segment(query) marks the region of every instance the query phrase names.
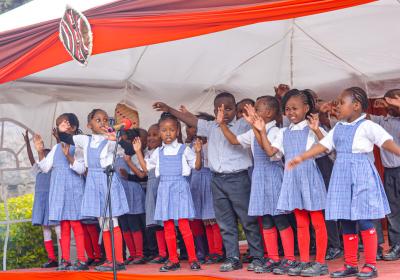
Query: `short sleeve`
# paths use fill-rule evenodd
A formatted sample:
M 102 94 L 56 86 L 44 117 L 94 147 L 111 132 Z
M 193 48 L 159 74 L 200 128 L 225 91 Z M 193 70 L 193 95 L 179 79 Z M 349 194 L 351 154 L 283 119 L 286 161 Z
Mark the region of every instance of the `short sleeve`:
M 210 137 L 209 136 L 211 129 L 212 124 L 213 126 L 213 121 L 208 121 L 200 119 L 198 119 L 197 128 L 197 136 L 208 137 Z
M 375 123 L 370 121 L 371 122 L 366 121 L 363 125 L 363 129 L 365 129 L 366 135 L 367 138 L 373 143 L 379 147 L 381 147 L 385 142 L 389 140 L 393 140 L 393 137 L 381 126 Z
M 184 153 L 185 158 L 190 168 L 193 169 L 195 168 L 196 158 L 196 154 L 193 150 L 188 147 L 186 147 Z
M 332 151 L 334 148 L 334 144 L 333 137 L 335 128 L 333 128 L 330 132 L 325 135 L 325 137 L 319 141 L 319 144 L 323 145 L 324 147 L 328 149 L 328 151 Z
M 159 148 L 157 148 L 149 157 L 145 159 L 146 163 L 146 166 L 147 170 L 151 170 L 156 168 L 159 156 Z
M 254 136 L 254 133 L 252 129 L 244 133 L 237 136 L 237 141 L 245 148 L 249 148 L 251 147 L 252 135 Z
M 284 154 L 283 141 L 283 133 L 286 128 L 283 128 L 278 131 L 274 140 L 271 144 L 271 146 L 277 149 L 283 154 Z

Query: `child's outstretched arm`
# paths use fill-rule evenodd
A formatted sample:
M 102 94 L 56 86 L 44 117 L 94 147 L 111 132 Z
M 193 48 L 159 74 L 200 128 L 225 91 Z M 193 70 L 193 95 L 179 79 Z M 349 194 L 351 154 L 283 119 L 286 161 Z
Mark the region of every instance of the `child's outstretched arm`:
M 134 163 L 131 160 L 131 156 L 127 155 L 124 155 L 124 159 L 127 164 L 133 173 L 140 178 L 143 178 L 147 176 L 147 173 L 143 171 L 136 167 Z
M 314 157 L 322 153 L 325 153 L 328 149 L 324 146 L 320 144 L 317 144 L 312 147 L 312 148 L 300 155 L 295 157 L 286 164 L 286 168 L 289 170 L 291 170 L 293 169 L 302 162 L 306 160 Z
M 280 151 L 278 149 L 272 146 L 267 136 L 266 128 L 265 127 L 265 123 L 263 119 L 257 115 L 255 115 L 254 120 L 253 127 L 259 131 L 259 137 L 261 136 L 261 145 L 264 150 L 267 154 L 267 155 L 271 157 Z
M 398 156 L 400 156 L 400 147 L 392 140 L 388 140 L 383 143 L 382 148 L 383 148 L 388 151 L 397 155 Z
M 146 161 L 145 163 L 144 157 L 142 151 L 142 145 L 140 139 L 140 137 L 136 137 L 133 141 L 133 146 L 135 151 L 140 165 L 143 171 L 143 172 L 148 173 L 147 166 Z
M 194 143 L 194 150 L 196 154 L 195 168 L 196 170 L 200 170 L 202 167 L 202 157 L 201 153 L 202 147 L 202 142 L 201 140 L 197 138 Z
M 196 116 L 188 112 L 182 112 L 172 108 L 166 104 L 162 102 L 157 102 L 153 104 L 153 108 L 158 111 L 167 112 L 171 114 L 188 125 L 192 127 L 197 127 L 197 124 L 198 120 Z
M 27 150 L 29 160 L 32 166 L 34 165 L 35 161 L 32 151 L 29 139 L 29 134 L 28 129 L 26 129 L 25 134 L 21 134 L 23 135 Z
M 234 145 L 238 145 L 240 144 L 236 136 L 228 127 L 224 121 L 224 104 L 222 104 L 221 107 L 218 108 L 218 111 L 216 121 L 219 125 L 223 134 L 230 144 Z

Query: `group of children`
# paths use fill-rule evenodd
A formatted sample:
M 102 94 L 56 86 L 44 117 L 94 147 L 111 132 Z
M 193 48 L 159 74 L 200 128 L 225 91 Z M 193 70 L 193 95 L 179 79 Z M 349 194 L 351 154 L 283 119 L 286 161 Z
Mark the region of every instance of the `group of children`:
M 123 242 L 131 253 L 124 263 L 142 264 L 148 261 L 143 254 L 144 233 L 152 232 L 157 240 L 158 256 L 150 262 L 164 264 L 159 270 L 164 272 L 179 269 L 176 228 L 178 228 L 187 252 L 191 270 L 199 270 L 202 263 L 223 262 L 219 270 L 225 272 L 242 268 L 238 241 L 239 237 L 238 222 L 242 225 L 247 240 L 252 261 L 246 269 L 259 273 L 287 274 L 293 276 L 317 276 L 329 274 L 326 255 L 331 226 L 340 228 L 343 235 L 344 261 L 343 269 L 330 273 L 331 278 L 356 277 L 364 280 L 377 277 L 376 258 L 378 242 L 373 220 L 381 219 L 388 215 L 391 247 L 386 259 L 396 259 L 400 257 L 398 202 L 388 194 L 399 176 L 400 142 L 399 110 L 400 90 L 391 90 L 385 96 L 389 116 L 385 118 L 366 114 L 369 100 L 365 91 L 356 87 L 346 89 L 338 97 L 338 102 L 321 104 L 317 96 L 310 90 L 298 90 L 280 86 L 276 97 L 264 96 L 237 104 L 233 95 L 228 92 L 219 93 L 214 100 L 214 117 L 204 113 L 192 114 L 183 105 L 178 111 L 161 102 L 154 103 L 153 108 L 162 112 L 160 120 L 146 131 L 139 129 L 127 131 L 117 144 L 114 133 L 108 131 L 108 116 L 103 110 L 95 109 L 88 115 L 88 128 L 92 130 L 92 136 L 79 134 L 79 122 L 74 114 L 63 114 L 56 120 L 57 132 L 60 142 L 49 151 L 44 149 L 40 136 L 34 135 L 34 143 L 39 155 L 39 162 L 35 164 L 30 151 L 30 158 L 37 172 L 33 223 L 43 225 L 46 249 L 50 260 L 44 267 L 52 267 L 56 263 L 52 246 L 49 242 L 49 225 L 61 224 L 61 240 L 62 260 L 58 268 L 64 270 L 88 270 L 85 252 L 94 264 L 101 264 L 102 252 L 94 243 L 86 244 L 85 231 L 97 219 L 104 231 L 103 238 L 106 260 L 97 270 L 107 271 L 112 269 L 110 229 L 114 234 L 117 269 L 124 269 Z M 118 144 L 118 156 L 115 167 L 117 174 L 113 177 L 111 193 L 112 217 L 106 211 L 107 178 L 104 169 L 112 163 L 112 154 Z M 380 147 L 385 167 L 385 188 L 374 165 L 373 145 Z M 71 226 L 74 232 L 77 248 L 77 261 L 72 266 L 69 254 Z M 359 230 L 364 244 L 365 263 L 362 269 L 358 269 L 358 234 Z M 310 262 L 310 221 L 314 229 L 316 253 L 315 261 Z M 180 120 L 186 124 L 187 143 L 183 143 Z M 280 259 L 279 239 L 283 250 L 284 259 Z M 297 241 L 299 260 L 295 259 L 295 245 Z

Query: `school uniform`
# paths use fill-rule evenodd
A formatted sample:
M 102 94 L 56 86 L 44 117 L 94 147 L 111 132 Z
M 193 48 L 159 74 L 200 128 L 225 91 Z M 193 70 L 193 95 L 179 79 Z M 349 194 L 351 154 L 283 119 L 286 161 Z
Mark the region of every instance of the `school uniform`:
M 35 184 L 35 188 L 34 201 L 32 211 L 32 225 L 49 226 L 60 224 L 57 222 L 49 221 L 49 191 L 50 187 L 51 171 L 47 173 L 43 173 L 40 169 L 37 163 L 35 163 L 32 168 L 32 174 L 36 177 Z
M 384 189 L 389 202 L 391 213 L 387 215 L 388 221 L 388 226 L 389 242 L 391 246 L 400 245 L 400 201 L 399 197 L 400 191 L 400 157 L 383 149 L 380 150 L 382 163 L 384 167 Z M 393 117 L 389 115 L 387 117 L 370 115 L 371 120 L 384 128 L 389 134 L 393 136 L 393 139 L 397 145 L 400 145 L 400 118 Z
M 198 120 L 197 129 L 197 135 L 207 137 L 208 141 L 208 164 L 212 174 L 211 184 L 215 214 L 217 222 L 220 228 L 227 257 L 234 257 L 238 258 L 240 255 L 238 243 L 238 229 L 237 218 L 239 218 L 247 237 L 251 255 L 257 258 L 262 258 L 264 254 L 257 217 L 248 215 L 250 194 L 250 179 L 248 173 L 249 166 L 252 166 L 252 160 L 248 150 L 240 146 L 231 145 L 224 136 L 218 124 L 214 121 Z M 236 135 L 241 134 L 251 129 L 244 119 L 237 120 L 235 119 L 228 124 L 229 129 Z

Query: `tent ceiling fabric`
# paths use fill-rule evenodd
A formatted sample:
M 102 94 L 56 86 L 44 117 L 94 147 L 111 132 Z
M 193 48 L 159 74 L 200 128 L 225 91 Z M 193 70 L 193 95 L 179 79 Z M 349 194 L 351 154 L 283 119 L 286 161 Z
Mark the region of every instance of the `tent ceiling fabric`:
M 273 94 L 273 86 L 283 82 L 299 88 L 310 88 L 316 90 L 325 99 L 333 98 L 343 89 L 349 86 L 360 86 L 366 89 L 370 97 L 381 97 L 387 89 L 400 86 L 400 54 L 398 50 L 400 29 L 398 17 L 400 13 L 400 3 L 395 0 L 382 0 L 377 2 L 332 12 L 293 19 L 260 23 L 186 39 L 110 52 L 93 56 L 86 69 L 73 62 L 68 62 L 31 75 L 17 81 L 0 85 L 0 117 L 7 117 L 15 119 L 42 133 L 47 143 L 51 140 L 50 131 L 55 116 L 66 111 L 77 113 L 83 125 L 86 121 L 86 114 L 95 107 L 105 108 L 112 115 L 114 106 L 121 101 L 138 108 L 142 127 L 147 127 L 158 119 L 159 114 L 150 108 L 155 99 L 165 101 L 174 106 L 185 104 L 192 111 L 212 111 L 212 101 L 216 91 L 224 89 L 232 91 L 238 99 Z

